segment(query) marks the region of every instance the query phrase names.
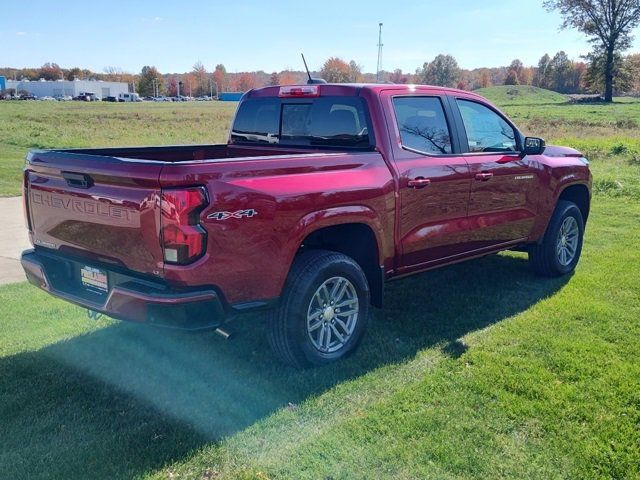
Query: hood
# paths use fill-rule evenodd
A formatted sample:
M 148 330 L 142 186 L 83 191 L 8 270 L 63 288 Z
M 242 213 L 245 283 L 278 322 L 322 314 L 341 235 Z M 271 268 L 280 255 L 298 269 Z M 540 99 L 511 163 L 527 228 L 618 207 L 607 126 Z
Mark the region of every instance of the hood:
M 547 145 L 544 151 L 544 155 L 551 157 L 581 157 L 585 156 L 582 153 L 575 149 L 568 147 L 551 145 Z

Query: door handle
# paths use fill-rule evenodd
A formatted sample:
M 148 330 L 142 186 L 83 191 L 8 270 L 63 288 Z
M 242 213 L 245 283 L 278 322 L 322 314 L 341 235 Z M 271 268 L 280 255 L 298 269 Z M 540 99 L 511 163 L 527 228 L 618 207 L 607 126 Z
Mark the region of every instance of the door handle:
M 485 181 L 487 181 L 493 177 L 493 173 L 491 172 L 483 172 L 475 174 L 475 178 L 476 180 Z
M 418 189 L 423 188 L 427 186 L 431 183 L 431 180 L 423 177 L 417 177 L 417 178 L 409 180 L 408 183 L 408 187 Z
M 60 173 L 65 180 L 68 186 L 73 187 L 87 189 L 93 186 L 93 179 L 89 175 L 78 173 L 63 171 Z

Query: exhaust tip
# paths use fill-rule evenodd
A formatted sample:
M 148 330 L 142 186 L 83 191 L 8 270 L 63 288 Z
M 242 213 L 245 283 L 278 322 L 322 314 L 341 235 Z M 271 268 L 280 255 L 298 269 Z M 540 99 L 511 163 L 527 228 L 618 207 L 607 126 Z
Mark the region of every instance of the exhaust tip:
M 216 333 L 226 340 L 231 340 L 234 335 L 233 332 L 228 331 L 219 327 L 215 329 L 215 333 Z

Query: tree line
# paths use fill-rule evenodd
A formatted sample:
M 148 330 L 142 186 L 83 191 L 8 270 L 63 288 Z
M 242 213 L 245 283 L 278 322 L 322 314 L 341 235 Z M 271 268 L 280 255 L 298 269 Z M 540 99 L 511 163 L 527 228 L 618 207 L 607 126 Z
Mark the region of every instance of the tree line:
M 380 81 L 387 83 L 409 83 L 434 85 L 471 90 L 497 85 L 531 85 L 567 94 L 602 94 L 605 90 L 605 79 L 603 73 L 603 58 L 591 56 L 575 61 L 562 50 L 552 55 L 544 54 L 536 65 L 525 66 L 521 60 L 515 59 L 507 66 L 502 67 L 467 69 L 461 68 L 453 55 L 440 54 L 411 73 L 398 69 L 380 72 Z M 114 67 L 107 67 L 102 74 L 79 68 L 64 69 L 53 63 L 47 63 L 39 68 L 16 69 L 0 67 L 0 75 L 12 78 L 33 80 L 86 79 L 127 82 L 142 96 L 166 95 L 173 96 L 179 94 L 193 96 L 214 95 L 227 91 L 246 91 L 252 88 L 270 85 L 283 85 L 306 83 L 307 72 L 289 70 L 268 73 L 263 71 L 241 72 L 228 72 L 223 64 L 218 64 L 209 72 L 201 61 L 197 61 L 190 72 L 162 74 L 155 66 L 144 66 L 138 74 L 129 73 Z M 372 83 L 376 81 L 376 74 L 363 72 L 362 67 L 353 60 L 348 62 L 337 57 L 331 57 L 324 62 L 319 70 L 311 73 L 333 83 Z M 640 53 L 625 56 L 617 55 L 612 83 L 613 92 L 617 95 L 640 95 Z
M 574 28 L 584 33 L 593 47 L 591 52 L 580 61 L 571 60 L 563 50 L 558 52 L 552 57 L 546 53 L 535 66 L 525 66 L 520 59 L 513 60 L 509 66 L 496 68 L 462 69 L 452 55 L 438 54 L 432 61 L 426 62 L 412 74 L 398 70 L 380 73 L 382 82 L 430 84 L 472 90 L 493 85 L 533 85 L 563 93 L 601 93 L 605 101 L 611 101 L 613 94 L 640 94 L 640 54 L 622 55 L 631 46 L 633 29 L 640 23 L 640 0 L 544 0 L 543 5 L 549 10 L 558 10 L 563 19 L 562 28 Z M 176 95 L 180 93 L 191 96 L 214 95 L 224 91 L 246 91 L 257 86 L 302 83 L 306 80 L 304 72 L 298 71 L 229 73 L 222 64 L 216 65 L 212 72 L 208 72 L 199 60 L 190 72 L 179 74 L 162 74 L 153 66 L 145 66 L 137 76 L 114 67 L 107 67 L 101 75 L 79 67 L 64 70 L 54 63 L 47 63 L 38 69 L 0 69 L 0 74 L 12 78 L 44 79 L 48 80 L 86 78 L 125 81 L 133 85 L 135 90 L 142 95 Z M 319 73 L 322 78 L 333 83 L 358 82 L 375 82 L 378 74 L 363 73 L 361 66 L 354 60 L 347 62 L 335 56 L 324 61 Z

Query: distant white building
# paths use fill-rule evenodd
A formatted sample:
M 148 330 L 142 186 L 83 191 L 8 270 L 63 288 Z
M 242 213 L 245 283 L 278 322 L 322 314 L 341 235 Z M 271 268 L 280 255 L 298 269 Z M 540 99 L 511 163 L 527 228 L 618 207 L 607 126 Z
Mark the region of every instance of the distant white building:
M 73 97 L 87 93 L 92 93 L 101 98 L 112 96 L 118 97 L 122 93 L 129 93 L 129 85 L 125 82 L 119 82 L 88 80 L 77 80 L 69 81 L 65 80 L 47 81 L 43 80 L 35 81 L 24 80 L 16 81 L 7 79 L 6 84 L 6 89 L 16 89 L 16 91 L 25 91 L 32 95 L 39 97 L 52 96 L 50 97 L 63 96 L 69 96 Z

